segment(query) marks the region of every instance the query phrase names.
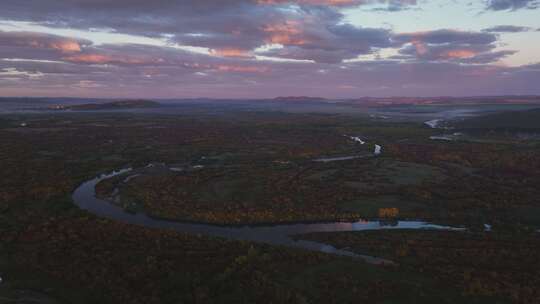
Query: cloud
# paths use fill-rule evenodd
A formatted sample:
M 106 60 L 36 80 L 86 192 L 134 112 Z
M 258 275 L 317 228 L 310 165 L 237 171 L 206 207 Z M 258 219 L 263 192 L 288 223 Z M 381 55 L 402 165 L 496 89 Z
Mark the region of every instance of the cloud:
M 393 39 L 396 43 L 404 45 L 399 50 L 400 57 L 394 57 L 397 59 L 415 58 L 419 60 L 428 61 L 450 61 L 473 64 L 495 62 L 505 57 L 516 53 L 516 51 L 493 51 L 496 47 L 497 35 L 486 31 L 480 32 L 460 31 L 444 29 L 440 30 L 411 33 L 404 33 L 395 35 Z
M 24 92 L 28 95 L 53 95 L 63 94 L 82 96 L 154 98 L 191 97 L 207 96 L 220 98 L 253 97 L 272 97 L 283 94 L 297 95 L 308 92 L 313 95 L 332 97 L 407 95 L 413 96 L 458 95 L 538 94 L 537 80 L 540 76 L 540 64 L 517 67 L 508 67 L 485 64 L 468 65 L 455 62 L 436 62 L 426 61 L 400 62 L 381 60 L 366 62 L 354 62 L 337 65 L 310 63 L 266 62 L 241 63 L 237 61 L 218 62 L 207 55 L 208 61 L 192 61 L 188 64 L 166 65 L 100 65 L 69 63 L 60 64 L 51 62 L 0 61 L 0 86 L 4 92 Z
M 399 50 L 399 53 L 403 55 L 408 55 L 423 61 L 450 61 L 466 63 L 486 63 L 495 62 L 505 57 L 516 53 L 516 51 L 504 51 L 493 52 L 494 45 L 423 45 L 420 47 L 417 45 L 409 45 Z
M 417 1 L 402 1 L 396 0 L 394 1 L 379 1 L 379 4 L 384 4 L 387 6 L 378 6 L 371 9 L 370 10 L 370 11 L 381 12 L 397 12 L 401 11 L 414 9 L 418 9 L 417 5 Z
M 165 75 L 173 69 L 175 74 L 211 73 L 248 74 L 270 72 L 270 67 L 263 63 L 252 60 L 247 60 L 243 57 L 199 54 L 177 48 L 135 44 L 115 44 L 93 45 L 87 41 L 66 37 L 24 32 L 0 32 L 0 60 L 6 69 L 18 69 L 23 68 L 27 71 L 39 71 L 45 74 L 57 74 L 62 73 L 77 74 L 79 69 L 83 74 L 92 71 L 89 75 L 94 76 L 94 73 L 115 73 L 120 70 L 127 69 L 135 70 L 141 72 L 132 74 L 147 78 L 147 76 Z M 66 49 L 57 45 L 65 45 L 62 43 L 76 43 L 79 47 Z M 47 67 L 47 70 L 40 70 L 36 67 Z
M 390 29 L 356 26 L 348 23 L 341 9 L 367 5 L 365 9 L 380 8 L 398 10 L 416 7 L 416 1 L 350 0 L 153 0 L 1 0 L 0 5 L 0 20 L 33 22 L 49 28 L 95 29 L 160 39 L 170 46 L 161 46 L 134 44 L 95 44 L 85 39 L 27 32 L 0 32 L 0 84 L 3 94 L 22 92 L 26 95 L 54 95 L 61 91 L 63 95 L 86 95 L 146 97 L 204 96 L 219 97 L 243 97 L 285 95 L 305 95 L 306 90 L 314 95 L 350 97 L 368 95 L 438 95 L 464 91 L 469 95 L 489 93 L 488 87 L 511 93 L 521 87 L 523 93 L 539 91 L 533 81 L 540 73 L 537 67 L 504 68 L 491 64 L 517 52 L 512 50 L 498 50 L 499 32 L 518 30 L 510 27 L 494 27 L 480 32 L 443 29 L 409 33 L 395 33 Z M 176 44 L 203 48 L 208 52 L 196 53 L 180 48 Z M 399 53 L 391 58 L 379 59 L 378 54 L 386 51 Z M 368 62 L 354 62 L 359 55 L 374 58 Z
M 348 7 L 365 5 L 376 4 L 386 4 L 393 7 L 399 7 L 403 8 L 407 6 L 417 5 L 417 0 L 257 0 L 257 3 L 264 4 L 270 4 L 274 5 L 279 4 L 287 4 L 310 5 L 327 6 Z
M 336 62 L 372 52 L 374 49 L 389 46 L 389 34 L 387 30 L 359 28 L 344 22 L 344 17 L 338 8 L 374 4 L 385 4 L 402 7 L 416 5 L 416 0 L 232 0 L 166 1 L 118 0 L 114 1 L 96 0 L 27 0 L 23 6 L 19 0 L 3 0 L 0 4 L 0 19 L 36 22 L 51 27 L 70 27 L 85 30 L 98 27 L 115 32 L 169 40 L 169 42 L 189 46 L 208 48 L 216 56 L 250 57 L 254 50 L 269 44 L 280 44 L 290 51 L 274 54 L 286 59 L 295 58 L 307 60 L 314 60 L 331 58 Z
M 535 9 L 539 7 L 539 2 L 536 0 L 487 0 L 487 9 L 496 11 L 505 10 L 516 10 L 525 8 L 528 9 Z
M 339 63 L 346 59 L 356 58 L 358 55 L 371 53 L 380 48 L 392 47 L 391 34 L 388 30 L 372 28 L 360 28 L 345 24 L 341 25 L 333 25 L 321 26 L 315 22 L 304 28 L 298 28 L 295 24 L 285 23 L 287 24 L 275 25 L 268 29 L 269 35 L 268 43 L 275 43 L 283 45 L 283 48 L 274 49 L 260 54 L 262 55 L 288 59 L 307 60 L 323 63 Z
M 241 57 L 198 54 L 176 48 L 133 44 L 114 44 L 96 45 L 81 43 L 81 51 L 67 53 L 48 47 L 36 48 L 24 41 L 20 42 L 19 53 L 12 53 L 10 57 L 1 56 L 0 63 L 0 86 L 4 94 L 44 95 L 51 96 L 58 95 L 116 97 L 195 97 L 199 96 L 222 97 L 272 97 L 277 94 L 300 95 L 308 90 L 311 94 L 332 97 L 403 95 L 441 95 L 461 92 L 465 95 L 488 94 L 532 93 L 537 91 L 535 80 L 540 76 L 538 65 L 510 68 L 489 64 L 505 56 L 511 55 L 514 51 L 493 51 L 488 39 L 458 38 L 454 35 L 444 35 L 424 33 L 427 49 L 426 57 L 417 57 L 416 53 L 402 55 L 414 59 L 400 60 L 375 60 L 367 62 L 332 63 L 346 55 L 340 54 L 336 60 L 323 59 L 323 54 L 301 54 L 300 58 L 317 56 L 320 62 L 282 62 L 248 59 Z M 470 49 L 466 50 L 451 48 L 447 41 L 467 41 Z M 310 51 L 298 46 L 289 46 L 299 52 Z M 68 37 L 52 37 L 61 41 L 72 39 Z M 33 39 L 34 35 L 24 34 L 25 39 Z M 337 50 L 329 49 L 330 59 Z M 23 56 L 31 50 L 31 55 Z M 20 57 L 33 57 L 28 60 Z M 288 53 L 286 57 L 295 57 Z
M 166 70 L 167 68 L 182 69 L 187 73 L 206 72 L 264 73 L 271 69 L 264 64 L 251 60 L 246 60 L 241 56 L 218 56 L 199 54 L 171 47 L 165 47 L 136 44 L 124 44 L 120 45 L 110 44 L 95 46 L 85 48 L 82 52 L 68 56 L 63 56 L 58 59 L 70 63 L 86 65 L 108 65 L 126 67 L 136 67 L 161 69 Z
M 532 30 L 530 29 L 532 28 L 523 26 L 505 25 L 500 25 L 488 28 L 487 28 L 483 30 L 484 32 L 493 33 L 511 33 L 526 32 Z
M 93 44 L 89 40 L 70 38 L 55 35 L 30 32 L 6 32 L 0 30 L 0 47 L 21 48 L 27 48 L 48 50 L 52 50 L 64 53 L 73 53 L 80 52 L 82 47 Z
M 480 53 L 468 58 L 465 58 L 461 61 L 465 63 L 480 64 L 487 64 L 500 61 L 500 60 L 504 58 L 515 54 L 519 52 L 518 51 L 512 50 L 505 50 L 501 51 L 496 51 Z
M 477 45 L 494 43 L 498 39 L 494 34 L 481 32 L 462 31 L 443 29 L 439 30 L 398 34 L 393 37 L 394 40 L 402 43 L 418 41 L 429 44 L 441 44 L 448 43 Z
M 22 32 L 18 31 L 12 32 L 0 31 L 0 59 L 4 58 L 11 59 L 21 59 L 44 60 L 54 61 L 59 59 L 64 56 L 70 56 L 81 53 L 84 49 L 91 46 L 92 42 L 87 40 L 48 34 L 28 32 Z

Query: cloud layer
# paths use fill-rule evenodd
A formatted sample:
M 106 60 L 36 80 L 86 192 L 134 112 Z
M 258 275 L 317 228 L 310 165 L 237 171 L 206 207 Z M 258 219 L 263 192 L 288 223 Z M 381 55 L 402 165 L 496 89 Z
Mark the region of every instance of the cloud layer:
M 507 10 L 528 9 L 535 9 L 539 7 L 539 2 L 536 0 L 487 0 L 487 9 L 492 10 L 498 11 L 503 10 Z
M 518 51 L 499 48 L 499 33 L 530 31 L 525 27 L 504 25 L 488 28 L 480 32 L 445 29 L 400 34 L 387 28 L 362 27 L 347 23 L 341 9 L 379 4 L 393 11 L 419 7 L 415 0 L 182 0 L 114 0 L 3 0 L 0 4 L 0 22 L 22 21 L 57 29 L 70 28 L 82 30 L 104 31 L 152 38 L 163 42 L 162 46 L 131 43 L 97 44 L 83 38 L 22 31 L 0 31 L 0 89 L 8 95 L 116 95 L 158 97 L 188 96 L 237 97 L 267 96 L 276 94 L 303 95 L 307 92 L 325 96 L 389 95 L 439 95 L 454 92 L 461 86 L 472 94 L 487 94 L 498 83 L 504 83 L 508 92 L 532 92 L 536 89 L 525 76 L 538 76 L 539 70 L 534 64 L 512 69 L 493 64 Z M 492 0 L 485 3 L 489 10 L 512 10 L 535 7 L 535 1 L 514 1 Z M 391 56 L 380 55 L 389 51 L 394 52 Z M 200 48 L 198 53 L 189 50 L 194 47 Z M 58 93 L 61 89 L 73 93 Z

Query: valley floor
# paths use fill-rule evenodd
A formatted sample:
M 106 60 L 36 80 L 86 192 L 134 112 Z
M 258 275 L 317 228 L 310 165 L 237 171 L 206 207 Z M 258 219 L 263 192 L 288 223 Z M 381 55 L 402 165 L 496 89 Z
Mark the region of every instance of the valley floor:
M 440 132 L 419 122 L 321 113 L 242 112 L 234 111 L 217 114 L 200 112 L 181 115 L 130 113 L 60 113 L 4 115 L 0 119 L 0 302 L 81 303 L 350 303 L 364 300 L 383 303 L 457 303 L 538 303 L 537 284 L 540 271 L 534 257 L 540 254 L 537 229 L 540 225 L 540 156 L 536 140 L 458 141 L 436 141 L 429 139 Z M 141 212 L 157 218 L 233 225 L 287 222 L 370 219 L 391 222 L 409 218 L 463 227 L 468 231 L 381 231 L 308 234 L 297 238 L 322 241 L 354 252 L 387 258 L 398 265 L 372 266 L 355 259 L 301 250 L 130 225 L 98 217 L 74 206 L 71 194 L 81 183 L 98 175 L 127 167 L 137 168 L 134 172 L 104 180 L 95 187 L 98 196 L 130 212 Z M 327 162 L 313 160 L 349 156 L 361 157 Z M 373 155 L 375 144 L 382 147 L 381 155 Z M 484 231 L 487 223 L 492 231 Z

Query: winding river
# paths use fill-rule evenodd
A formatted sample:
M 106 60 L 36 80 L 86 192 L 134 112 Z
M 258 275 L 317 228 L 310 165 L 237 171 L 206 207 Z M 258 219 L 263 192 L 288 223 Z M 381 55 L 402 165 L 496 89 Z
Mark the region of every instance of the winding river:
M 181 232 L 238 240 L 251 241 L 274 245 L 278 245 L 346 256 L 362 258 L 369 263 L 378 264 L 391 264 L 392 262 L 384 259 L 356 254 L 346 250 L 339 249 L 327 244 L 302 240 L 295 240 L 293 236 L 307 233 L 320 232 L 357 231 L 392 229 L 434 229 L 455 230 L 462 229 L 446 226 L 436 225 L 421 221 L 399 221 L 389 225 L 379 221 L 333 222 L 317 223 L 299 223 L 247 226 L 227 226 L 166 220 L 154 218 L 142 213 L 127 213 L 123 208 L 96 197 L 95 186 L 101 181 L 118 175 L 130 173 L 133 169 L 123 169 L 108 174 L 104 174 L 81 184 L 73 193 L 74 203 L 79 207 L 95 215 L 117 221 L 151 228 L 170 229 Z

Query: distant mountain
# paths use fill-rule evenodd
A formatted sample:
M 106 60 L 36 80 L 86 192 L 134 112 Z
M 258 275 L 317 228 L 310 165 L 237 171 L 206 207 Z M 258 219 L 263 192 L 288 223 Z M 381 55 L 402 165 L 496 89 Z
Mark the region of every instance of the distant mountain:
M 162 105 L 157 102 L 148 100 L 124 100 L 120 101 L 116 101 L 104 103 L 89 103 L 85 104 L 64 106 L 65 105 L 54 106 L 50 108 L 57 110 L 76 110 L 81 111 L 104 110 L 127 109 L 150 108 L 160 107 Z
M 278 101 L 296 102 L 313 101 L 320 101 L 318 102 L 326 101 L 327 99 L 320 97 L 300 96 L 281 96 L 273 99 L 273 100 Z

